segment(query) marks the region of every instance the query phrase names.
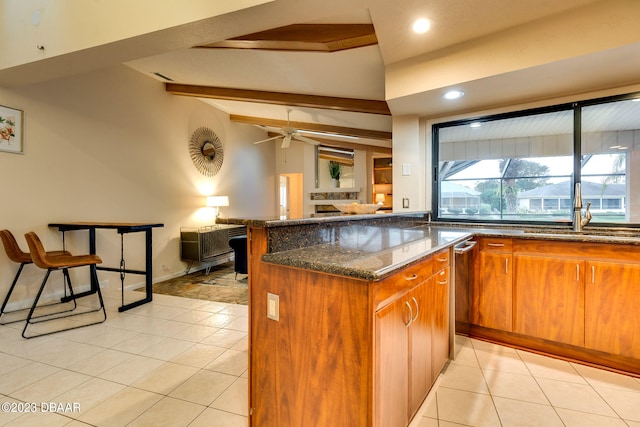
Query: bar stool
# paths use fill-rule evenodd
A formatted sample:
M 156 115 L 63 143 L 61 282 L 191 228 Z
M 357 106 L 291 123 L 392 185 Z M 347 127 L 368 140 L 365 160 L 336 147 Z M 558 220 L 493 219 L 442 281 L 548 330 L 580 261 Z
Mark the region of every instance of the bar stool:
M 10 311 L 6 311 L 6 307 L 17 283 L 23 269 L 25 265 L 33 263 L 30 253 L 21 250 L 13 234 L 8 230 L 0 230 L 0 235 L 6 254 L 10 260 L 20 265 L 11 285 L 0 308 L 0 320 L 3 315 L 28 310 L 26 308 Z M 71 255 L 68 251 L 51 251 L 47 252 L 47 256 Z M 67 280 L 67 274 L 65 274 L 65 296 L 68 288 L 72 292 L 70 281 Z M 6 322 L 0 321 L 0 325 L 4 325 L 21 321 L 26 319 L 22 318 L 21 319 L 11 320 Z M 74 306 L 71 310 L 75 309 L 75 299 Z M 59 302 L 53 304 L 60 304 Z M 69 310 L 64 310 L 64 312 Z
M 25 326 L 21 335 L 25 338 L 31 338 L 83 327 L 104 322 L 107 316 L 97 277 L 96 265 L 103 262 L 98 255 L 60 255 L 54 256 L 48 255 L 44 248 L 40 239 L 34 232 L 25 233 L 25 238 L 29 247 L 32 259 L 36 266 L 47 270 L 39 290 L 27 317 Z M 95 289 L 95 293 L 97 293 L 100 305 L 97 309 L 89 310 L 85 310 L 62 316 L 46 315 L 37 317 L 38 321 L 33 321 L 33 316 L 48 279 L 52 271 L 62 270 L 66 277 L 70 282 L 67 269 L 83 266 L 89 266 L 91 274 L 91 281 L 96 284 Z M 37 324 L 49 321 L 100 311 L 104 312 L 101 320 L 85 324 L 77 325 L 65 328 L 29 336 L 25 334 L 30 325 Z M 68 300 L 73 299 L 75 302 L 75 297 L 72 292 Z
M 229 246 L 234 250 L 234 267 L 236 281 L 238 273 L 243 274 L 248 274 L 247 242 L 247 238 L 246 234 L 241 236 L 232 237 L 228 242 Z

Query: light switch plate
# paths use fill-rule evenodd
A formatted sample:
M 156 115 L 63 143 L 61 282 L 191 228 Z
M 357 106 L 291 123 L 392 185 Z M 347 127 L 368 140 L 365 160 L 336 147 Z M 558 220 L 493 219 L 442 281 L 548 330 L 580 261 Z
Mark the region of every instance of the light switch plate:
M 403 198 L 402 201 L 403 208 L 408 209 L 409 207 L 409 198 Z
M 272 320 L 279 321 L 279 296 L 275 294 L 269 293 L 267 295 L 267 317 Z
M 402 175 L 405 176 L 410 176 L 411 172 L 411 169 L 410 164 L 402 164 Z

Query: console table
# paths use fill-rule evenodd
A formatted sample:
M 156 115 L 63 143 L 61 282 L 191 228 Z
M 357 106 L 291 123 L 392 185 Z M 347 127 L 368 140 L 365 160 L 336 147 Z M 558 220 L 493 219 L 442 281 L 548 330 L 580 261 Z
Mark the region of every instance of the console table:
M 181 259 L 192 261 L 207 262 L 216 261 L 221 257 L 230 255 L 233 251 L 228 242 L 230 238 L 247 234 L 245 226 L 236 225 L 216 224 L 213 225 L 195 228 L 185 227 L 181 227 Z M 207 269 L 206 274 L 209 273 L 210 265 Z
M 115 229 L 121 236 L 121 261 L 119 267 L 106 267 L 98 266 L 97 269 L 106 271 L 119 272 L 122 285 L 122 305 L 117 309 L 121 312 L 152 301 L 152 229 L 158 227 L 163 227 L 165 224 L 157 223 L 131 223 L 109 222 L 64 222 L 60 223 L 50 223 L 48 227 L 57 227 L 63 234 L 63 245 L 65 231 L 84 230 L 89 230 L 89 249 L 91 254 L 96 254 L 96 229 Z M 124 255 L 124 244 L 123 235 L 135 232 L 145 232 L 145 269 L 141 270 L 127 269 L 125 264 Z M 124 281 L 125 273 L 137 274 L 145 276 L 145 298 L 126 304 L 124 303 Z M 95 293 L 100 284 L 92 277 L 91 284 L 91 289 L 75 296 L 79 297 Z

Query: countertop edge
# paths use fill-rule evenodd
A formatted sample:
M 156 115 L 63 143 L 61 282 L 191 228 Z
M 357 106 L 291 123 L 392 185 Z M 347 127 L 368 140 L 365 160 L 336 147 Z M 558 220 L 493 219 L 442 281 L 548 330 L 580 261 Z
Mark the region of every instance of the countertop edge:
M 448 224 L 437 224 L 431 223 L 430 228 L 456 230 L 465 234 L 442 245 L 431 248 L 415 256 L 374 271 L 352 267 L 307 260 L 294 259 L 287 256 L 287 251 L 268 253 L 262 256 L 262 260 L 267 263 L 309 270 L 323 273 L 332 274 L 365 280 L 374 281 L 382 280 L 403 268 L 427 257 L 438 251 L 476 237 L 487 237 L 516 238 L 530 240 L 547 240 L 586 243 L 599 243 L 640 245 L 640 237 L 559 233 L 554 233 L 550 230 L 541 230 L 537 232 L 525 231 L 525 228 L 516 229 L 512 228 L 498 229 L 500 228 L 485 229 L 466 226 L 452 227 Z

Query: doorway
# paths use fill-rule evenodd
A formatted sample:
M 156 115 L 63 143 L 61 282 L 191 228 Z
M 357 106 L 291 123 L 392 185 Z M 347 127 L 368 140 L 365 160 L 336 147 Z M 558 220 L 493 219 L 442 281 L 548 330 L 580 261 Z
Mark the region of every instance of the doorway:
M 280 208 L 279 215 L 281 219 L 299 219 L 303 217 L 303 173 L 296 173 L 294 174 L 281 174 L 279 177 L 279 204 Z

